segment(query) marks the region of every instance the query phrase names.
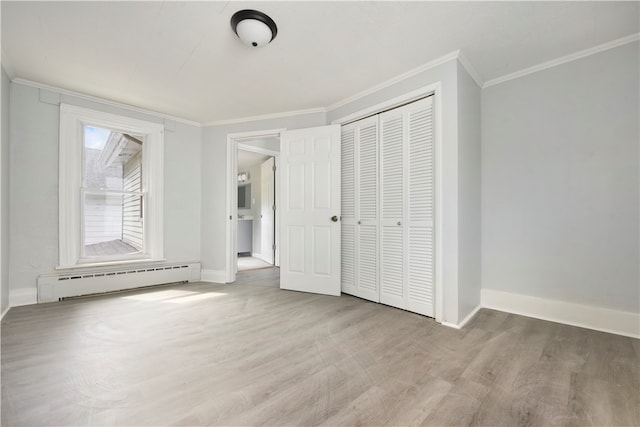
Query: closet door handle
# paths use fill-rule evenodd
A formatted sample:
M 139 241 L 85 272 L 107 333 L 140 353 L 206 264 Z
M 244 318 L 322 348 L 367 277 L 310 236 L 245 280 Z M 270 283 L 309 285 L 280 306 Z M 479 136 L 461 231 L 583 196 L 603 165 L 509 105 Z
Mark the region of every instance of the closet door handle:
M 334 216 L 331 217 L 331 221 L 336 222 L 338 221 L 338 217 L 334 215 Z
M 397 223 L 398 226 L 401 226 L 401 222 L 399 220 Z
M 359 225 L 361 225 L 361 221 L 360 220 L 356 223 Z

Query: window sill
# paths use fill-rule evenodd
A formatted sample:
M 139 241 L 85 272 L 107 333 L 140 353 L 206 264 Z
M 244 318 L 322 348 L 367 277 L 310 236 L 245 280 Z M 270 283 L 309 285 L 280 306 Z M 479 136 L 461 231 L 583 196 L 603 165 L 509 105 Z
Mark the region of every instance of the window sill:
M 135 259 L 127 260 L 109 261 L 99 262 L 85 263 L 81 263 L 71 266 L 56 266 L 55 270 L 60 272 L 67 271 L 73 271 L 83 269 L 90 269 L 110 267 L 116 267 L 132 265 L 145 264 L 156 264 L 166 262 L 166 258 L 158 259 L 145 258 L 143 259 Z

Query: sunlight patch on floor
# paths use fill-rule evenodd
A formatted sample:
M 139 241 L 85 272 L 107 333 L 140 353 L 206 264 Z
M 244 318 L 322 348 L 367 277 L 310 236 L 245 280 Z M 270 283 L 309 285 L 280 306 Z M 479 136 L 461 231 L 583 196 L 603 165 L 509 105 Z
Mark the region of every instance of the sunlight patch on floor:
M 225 293 L 213 292 L 200 292 L 180 290 L 171 289 L 169 290 L 165 290 L 145 293 L 141 294 L 124 296 L 123 299 L 135 300 L 139 301 L 158 302 L 181 303 L 186 303 L 203 300 L 226 295 Z
M 174 290 L 164 290 L 162 291 L 158 291 L 122 297 L 123 299 L 127 299 L 143 301 L 156 301 L 167 300 L 165 299 L 180 297 L 194 294 L 195 292 L 190 291 Z
M 227 295 L 224 293 L 220 293 L 209 292 L 205 293 L 202 293 L 194 295 L 177 298 L 172 299 L 163 301 L 169 303 L 176 303 L 178 304 L 204 300 L 217 297 Z

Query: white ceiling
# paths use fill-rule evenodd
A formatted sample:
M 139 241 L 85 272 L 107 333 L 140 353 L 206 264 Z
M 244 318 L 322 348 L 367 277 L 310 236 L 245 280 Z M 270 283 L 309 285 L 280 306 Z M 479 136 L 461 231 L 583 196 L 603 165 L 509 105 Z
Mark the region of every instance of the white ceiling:
M 2 0 L 2 62 L 12 77 L 33 81 L 203 123 L 243 117 L 325 107 L 460 48 L 481 78 L 486 81 L 553 59 L 637 33 L 639 29 L 639 2 L 364 2 L 237 2 L 221 1 L 173 2 L 89 2 L 14 2 Z M 230 28 L 229 20 L 233 13 L 243 8 L 254 8 L 268 13 L 278 24 L 278 37 L 263 49 L 253 49 L 242 45 Z
M 237 164 L 238 172 L 248 172 L 250 168 L 267 160 L 270 156 L 248 151 L 238 149 L 237 154 Z

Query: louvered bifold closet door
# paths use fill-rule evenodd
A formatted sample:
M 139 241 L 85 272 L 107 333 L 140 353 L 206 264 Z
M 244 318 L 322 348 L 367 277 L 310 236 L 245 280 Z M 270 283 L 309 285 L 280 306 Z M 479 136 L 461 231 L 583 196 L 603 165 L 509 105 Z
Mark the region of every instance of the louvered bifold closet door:
M 378 282 L 378 231 L 377 218 L 378 164 L 377 160 L 378 122 L 377 117 L 372 117 L 344 126 L 342 130 L 342 204 L 342 252 L 343 256 L 342 265 L 343 278 L 342 285 L 343 292 L 374 301 L 379 301 Z
M 380 302 L 430 316 L 434 316 L 433 305 L 433 258 L 434 236 L 433 232 L 434 180 L 434 159 L 432 98 L 426 98 L 402 107 L 380 114 L 380 161 L 381 165 L 380 184 L 381 211 L 380 264 Z
M 406 262 L 407 282 L 406 308 L 411 311 L 434 317 L 434 297 L 433 293 L 434 285 L 434 142 L 432 96 L 406 106 L 405 119 L 407 134 L 407 153 L 408 157 L 407 172 L 408 181 L 406 223 L 407 254 L 405 258 Z
M 343 126 L 341 130 L 341 173 L 342 177 L 341 184 L 341 290 L 343 293 L 354 294 L 356 291 L 356 253 L 355 245 L 356 231 L 355 206 L 356 202 L 355 193 L 356 174 L 355 139 L 356 130 L 354 126 Z
M 380 302 L 389 305 L 405 309 L 405 268 L 404 264 L 405 242 L 403 227 L 405 198 L 405 172 L 404 140 L 405 134 L 402 109 L 396 109 L 379 115 L 380 131 L 380 202 L 381 206 L 380 237 Z

